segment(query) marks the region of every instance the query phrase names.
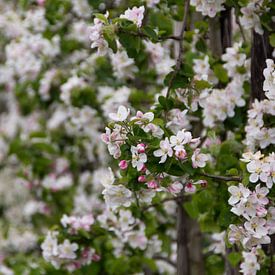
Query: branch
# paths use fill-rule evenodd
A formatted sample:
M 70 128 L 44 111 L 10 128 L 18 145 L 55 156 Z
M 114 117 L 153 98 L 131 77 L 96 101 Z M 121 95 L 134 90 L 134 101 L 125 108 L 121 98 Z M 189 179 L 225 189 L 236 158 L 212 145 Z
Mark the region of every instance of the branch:
M 180 69 L 182 63 L 183 47 L 182 43 L 184 36 L 186 26 L 187 22 L 187 17 L 189 9 L 190 0 L 186 0 L 185 2 L 184 13 L 181 30 L 178 41 L 179 43 L 179 51 L 176 63 L 176 67 L 170 80 L 166 97 L 169 98 L 173 82 L 176 76 Z
M 246 39 L 244 31 L 242 26 L 239 20 L 239 18 L 237 14 L 236 16 L 236 22 L 239 27 L 241 34 L 241 35 L 243 39 L 244 43 L 246 43 Z
M 166 262 L 172 266 L 176 268 L 176 263 L 175 263 L 171 260 L 168 258 L 162 256 L 156 255 L 152 257 L 154 258 L 153 259 L 157 260 L 161 260 Z
M 132 35 L 137 37 L 144 38 L 150 38 L 149 36 L 139 31 L 137 32 L 130 31 L 126 31 L 122 29 L 120 29 L 119 32 Z M 157 41 L 159 42 L 163 42 L 163 41 L 171 39 L 172 40 L 180 41 L 181 39 L 181 37 L 180 36 L 176 36 L 173 35 L 169 36 L 159 37 Z
M 215 175 L 211 175 L 206 173 L 202 173 L 199 175 L 214 179 L 224 181 L 235 181 L 239 182 L 242 181 L 242 177 L 235 176 L 231 177 L 221 176 Z

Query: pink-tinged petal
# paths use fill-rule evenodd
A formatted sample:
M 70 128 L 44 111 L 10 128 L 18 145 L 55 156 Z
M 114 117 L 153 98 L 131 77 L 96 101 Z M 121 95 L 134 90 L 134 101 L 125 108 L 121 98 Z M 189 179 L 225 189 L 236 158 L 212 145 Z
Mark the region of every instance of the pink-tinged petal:
M 255 173 L 251 174 L 249 178 L 250 182 L 255 183 L 259 180 L 259 175 Z
M 153 155 L 156 157 L 161 157 L 163 155 L 163 151 L 160 149 L 159 149 L 155 151 L 154 150 Z
M 161 158 L 161 159 L 159 163 L 164 163 L 166 161 L 167 157 L 167 155 L 163 155 Z

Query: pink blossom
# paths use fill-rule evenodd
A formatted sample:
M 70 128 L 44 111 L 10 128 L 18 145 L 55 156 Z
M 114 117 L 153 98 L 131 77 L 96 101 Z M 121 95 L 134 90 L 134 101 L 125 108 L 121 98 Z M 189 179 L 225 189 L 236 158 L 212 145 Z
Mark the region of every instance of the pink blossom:
M 145 153 L 145 151 L 146 145 L 143 143 L 141 143 L 137 145 L 138 154 L 139 153 Z
M 169 186 L 168 186 L 167 190 L 171 193 L 175 194 L 180 193 L 183 188 L 183 186 L 181 182 L 177 181 L 173 183 Z
M 120 169 L 124 170 L 127 169 L 128 165 L 127 161 L 125 160 L 121 160 L 119 163 L 119 165 Z
M 186 184 L 184 189 L 186 193 L 195 193 L 196 191 L 196 186 L 194 185 L 190 182 Z
M 95 253 L 94 253 L 92 257 L 92 260 L 95 262 L 97 262 L 101 260 L 101 259 L 100 255 L 99 255 Z
M 140 6 L 142 7 L 134 7 L 131 9 L 127 9 L 124 14 L 121 15 L 120 18 L 123 18 L 133 22 L 139 27 L 141 27 L 145 9 L 144 6 Z
M 179 149 L 181 150 L 177 150 L 175 153 L 176 157 L 181 160 L 185 159 L 187 155 L 186 151 L 183 149 Z
M 47 0 L 36 0 L 37 4 L 41 6 L 45 6 L 44 5 L 46 1 Z
M 153 189 L 159 188 L 158 187 L 158 183 L 155 181 L 153 180 L 147 183 L 148 188 Z
M 142 182 L 140 183 L 146 182 L 146 177 L 143 175 L 142 175 L 138 177 L 138 182 Z

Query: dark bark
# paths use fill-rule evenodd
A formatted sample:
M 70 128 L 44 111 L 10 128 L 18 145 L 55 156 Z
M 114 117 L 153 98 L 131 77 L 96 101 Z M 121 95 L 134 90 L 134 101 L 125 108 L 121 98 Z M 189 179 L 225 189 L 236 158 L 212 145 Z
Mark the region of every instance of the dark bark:
M 266 64 L 265 60 L 268 58 L 272 58 L 272 48 L 269 43 L 269 35 L 267 31 L 265 31 L 263 35 L 260 35 L 255 32 L 253 32 L 253 38 L 251 52 L 251 100 L 253 103 L 254 99 L 262 100 L 266 97 L 265 96 L 263 89 L 263 85 L 264 79 L 263 72 L 264 68 L 265 70 Z
M 186 212 L 183 207 L 183 199 L 179 199 L 177 202 L 178 207 L 177 208 L 177 275 L 189 275 L 190 273 L 190 264 L 188 248 L 188 226 L 187 221 L 188 217 Z
M 203 252 L 202 241 L 202 234 L 200 230 L 198 222 L 188 217 L 187 222 L 188 220 L 188 229 L 189 227 L 188 235 L 188 239 L 189 241 L 188 246 L 190 266 L 190 274 L 195 275 L 204 275 L 205 271 L 203 257 L 202 250 Z
M 217 17 L 213 18 L 210 18 L 209 21 L 209 32 L 210 44 L 210 48 L 214 57 L 218 58 L 221 56 L 223 51 L 222 46 L 221 31 L 219 18 Z
M 231 47 L 232 45 L 232 17 L 231 12 L 232 14 L 232 9 L 230 8 L 226 8 L 225 10 L 221 12 L 220 20 L 221 30 L 221 39 L 222 49 L 223 53 L 224 53 L 227 47 Z
M 209 19 L 209 28 L 210 48 L 211 50 L 213 55 L 218 58 L 226 51 L 226 48 L 231 46 L 232 44 L 232 9 L 227 7 L 226 8 L 223 12 L 222 10 L 220 17 L 217 17 Z
M 270 258 L 270 262 L 269 275 L 274 275 L 275 273 L 275 261 L 273 261 L 273 259 L 275 252 L 275 235 L 272 235 L 271 238 L 270 250 L 269 252 Z

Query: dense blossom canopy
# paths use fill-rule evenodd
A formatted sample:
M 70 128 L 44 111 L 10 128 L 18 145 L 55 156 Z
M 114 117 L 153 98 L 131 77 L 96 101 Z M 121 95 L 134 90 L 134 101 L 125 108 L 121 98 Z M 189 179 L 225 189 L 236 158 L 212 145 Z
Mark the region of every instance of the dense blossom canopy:
M 86 0 L 0 0 L 0 257 L 0 274 L 108 274 L 112 275 L 147 274 L 210 275 L 242 273 L 246 275 L 271 274 L 275 271 L 275 119 L 275 3 L 270 0 L 216 0 L 116 0 L 112 1 Z

